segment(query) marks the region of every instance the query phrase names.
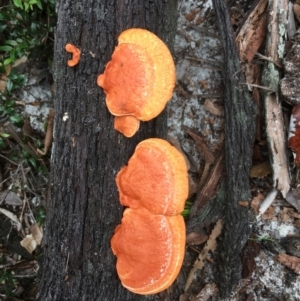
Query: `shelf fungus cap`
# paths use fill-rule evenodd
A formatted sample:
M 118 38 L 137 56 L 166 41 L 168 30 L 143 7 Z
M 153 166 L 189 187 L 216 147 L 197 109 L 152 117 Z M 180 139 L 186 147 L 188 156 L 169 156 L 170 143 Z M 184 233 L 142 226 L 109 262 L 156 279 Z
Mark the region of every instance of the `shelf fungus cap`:
M 294 163 L 299 165 L 300 161 L 300 104 L 294 106 L 292 112 L 290 121 L 289 132 L 288 141 L 288 145 L 292 150 L 294 154 Z
M 107 64 L 104 73 L 98 76 L 97 82 L 104 90 L 106 94 L 106 103 L 109 111 L 115 116 L 121 116 L 130 115 L 141 121 L 148 121 L 159 115 L 165 107 L 167 102 L 171 99 L 176 77 L 174 61 L 170 52 L 166 45 L 154 34 L 144 29 L 132 28 L 121 33 L 118 39 L 119 44 L 115 49 L 112 55 L 111 61 Z
M 148 210 L 144 209 L 133 209 L 127 208 L 124 212 L 121 224 L 116 229 L 113 237 L 111 241 L 112 251 L 117 257 L 117 271 L 123 286 L 129 290 L 135 293 L 144 295 L 157 293 L 169 287 L 175 280 L 181 268 L 185 251 L 185 226 L 183 218 L 181 215 L 170 216 L 149 214 Z
M 154 214 L 174 215 L 179 214 L 183 211 L 185 202 L 188 196 L 188 177 L 187 168 L 184 157 L 178 150 L 165 140 L 156 138 L 151 138 L 143 141 L 138 144 L 133 155 L 130 159 L 127 166 L 123 167 L 116 176 L 116 181 L 119 192 L 121 204 L 129 207 L 133 209 L 141 208 L 145 208 L 150 212 Z

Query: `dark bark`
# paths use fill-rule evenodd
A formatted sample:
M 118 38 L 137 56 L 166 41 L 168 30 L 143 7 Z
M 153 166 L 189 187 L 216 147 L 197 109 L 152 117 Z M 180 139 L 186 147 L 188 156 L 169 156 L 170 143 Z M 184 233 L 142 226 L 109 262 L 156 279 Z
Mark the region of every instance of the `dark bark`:
M 51 197 L 48 205 L 45 238 L 43 271 L 38 299 L 42 301 L 85 300 L 117 301 L 134 300 L 153 300 L 154 297 L 146 297 L 133 294 L 122 287 L 115 270 L 116 259 L 113 255 L 110 246 L 110 240 L 116 226 L 120 223 L 123 209 L 119 202 L 115 179 L 117 173 L 127 162 L 138 142 L 150 137 L 166 137 L 166 116 L 165 112 L 153 121 L 141 124 L 141 128 L 133 138 L 127 139 L 113 129 L 113 117 L 106 109 L 104 92 L 96 83 L 97 76 L 103 72 L 106 63 L 110 60 L 118 36 L 125 28 L 136 27 L 145 28 L 155 33 L 171 46 L 173 42 L 176 26 L 177 0 L 131 0 L 96 1 L 88 0 L 57 0 L 58 21 L 56 32 L 54 55 L 55 96 L 54 105 L 55 112 L 54 139 L 52 154 L 52 168 Z M 81 59 L 78 65 L 72 68 L 67 66 L 67 61 L 71 56 L 63 50 L 66 43 L 71 43 L 81 49 Z M 64 121 L 63 116 L 69 116 Z
M 255 129 L 255 118 L 256 110 L 253 102 L 245 85 L 245 80 L 240 63 L 234 39 L 234 35 L 232 29 L 228 9 L 224 0 L 213 0 L 214 7 L 216 14 L 216 18 L 222 42 L 224 63 L 223 78 L 225 90 L 224 109 L 225 107 L 225 157 L 226 179 L 226 195 L 225 200 L 226 204 L 223 233 L 221 241 L 219 245 L 220 255 L 218 266 L 219 271 L 218 280 L 218 284 L 221 290 L 223 297 L 228 297 L 241 277 L 241 266 L 240 253 L 247 240 L 251 230 L 250 226 L 251 210 L 247 207 L 239 205 L 239 201 L 251 201 L 251 194 L 249 182 L 249 174 L 252 163 L 252 151 Z

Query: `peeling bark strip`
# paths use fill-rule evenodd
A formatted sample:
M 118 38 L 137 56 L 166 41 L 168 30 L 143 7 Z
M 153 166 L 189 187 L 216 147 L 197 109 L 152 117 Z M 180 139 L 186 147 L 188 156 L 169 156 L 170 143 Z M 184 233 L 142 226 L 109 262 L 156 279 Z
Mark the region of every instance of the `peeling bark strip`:
M 225 154 L 226 176 L 226 212 L 223 231 L 223 238 L 220 244 L 220 257 L 218 263 L 219 272 L 218 285 L 221 290 L 221 294 L 225 297 L 229 296 L 233 288 L 241 278 L 241 264 L 240 253 L 246 242 L 250 233 L 250 228 L 249 221 L 251 213 L 248 208 L 238 204 L 239 201 L 250 201 L 251 195 L 249 181 L 249 176 L 252 160 L 252 150 L 255 128 L 255 117 L 256 111 L 255 106 L 245 86 L 239 84 L 245 82 L 244 76 L 241 72 L 241 67 L 232 31 L 228 9 L 224 0 L 213 0 L 214 7 L 216 12 L 216 18 L 222 41 L 224 60 L 224 68 L 223 72 L 225 91 Z
M 173 42 L 176 29 L 177 0 L 136 0 L 132 1 L 116 0 L 93 1 L 89 0 L 56 0 L 58 18 L 54 51 L 55 93 L 54 107 L 55 111 L 52 163 L 51 198 L 47 210 L 43 269 L 38 298 L 41 301 L 59 301 L 96 300 L 107 301 L 120 300 L 124 301 L 147 300 L 154 300 L 153 296 L 148 297 L 132 294 L 122 286 L 115 269 L 116 260 L 110 248 L 110 241 L 115 228 L 120 223 L 123 209 L 120 204 L 115 179 L 117 173 L 127 162 L 138 142 L 150 137 L 166 137 L 167 131 L 165 112 L 153 121 L 143 123 L 138 133 L 132 139 L 127 139 L 113 129 L 113 117 L 106 108 L 104 92 L 96 83 L 97 76 L 102 73 L 113 52 L 118 35 L 125 29 L 132 27 L 145 28 L 155 33 L 171 46 Z M 69 54 L 63 49 L 68 42 L 80 48 L 82 54 L 79 63 L 72 68 L 67 66 Z
M 286 142 L 281 105 L 278 98 L 279 76 L 279 72 L 274 63 L 283 58 L 284 44 L 284 40 L 286 33 L 286 16 L 288 9 L 288 0 L 269 0 L 268 14 L 269 12 L 268 28 L 269 32 L 267 38 L 266 51 L 265 55 L 272 60 L 265 63 L 262 76 L 262 85 L 267 87 L 276 92 L 271 92 L 266 90 L 262 90 L 262 95 L 264 100 L 266 120 L 266 129 L 273 172 L 273 186 L 280 191 L 285 198 L 290 186 L 290 179 L 288 167 L 288 162 L 286 148 Z
M 265 30 L 267 19 L 266 9 L 268 0 L 260 0 L 255 6 L 248 16 L 236 39 L 236 42 L 239 47 L 239 57 L 243 63 L 252 61 L 256 53 L 265 39 Z

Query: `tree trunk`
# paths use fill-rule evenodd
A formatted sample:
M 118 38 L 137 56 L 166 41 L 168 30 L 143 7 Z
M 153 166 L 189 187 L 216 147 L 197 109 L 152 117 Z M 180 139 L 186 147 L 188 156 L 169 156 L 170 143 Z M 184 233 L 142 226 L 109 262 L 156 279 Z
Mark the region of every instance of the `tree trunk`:
M 122 287 L 115 268 L 116 260 L 110 248 L 110 240 L 116 226 L 120 223 L 123 209 L 120 204 L 115 181 L 116 174 L 127 162 L 139 142 L 150 137 L 166 137 L 166 111 L 153 121 L 142 123 L 139 132 L 132 138 L 128 139 L 113 129 L 113 117 L 106 109 L 104 92 L 96 83 L 97 76 L 104 71 L 105 65 L 109 60 L 116 44 L 118 35 L 127 28 L 136 27 L 145 28 L 155 33 L 170 46 L 173 42 L 176 28 L 177 0 L 112 0 L 93 1 L 89 0 L 58 0 L 56 6 L 58 17 L 54 52 L 55 94 L 54 107 L 55 111 L 54 138 L 52 153 L 52 167 L 51 196 L 48 204 L 46 225 L 43 270 L 38 300 L 45 301 L 107 300 L 112 301 L 154 300 L 154 297 L 146 297 L 133 294 Z M 67 61 L 71 56 L 63 49 L 68 42 L 81 49 L 81 58 L 79 64 L 73 68 L 67 67 Z

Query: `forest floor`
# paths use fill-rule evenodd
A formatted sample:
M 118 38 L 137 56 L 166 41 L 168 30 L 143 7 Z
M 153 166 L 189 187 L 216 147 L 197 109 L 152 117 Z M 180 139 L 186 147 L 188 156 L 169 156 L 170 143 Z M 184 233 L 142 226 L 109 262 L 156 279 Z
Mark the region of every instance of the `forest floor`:
M 178 10 L 179 14 L 177 33 L 175 43 L 175 55 L 177 75 L 177 83 L 173 97 L 168 107 L 169 113 L 168 125 L 170 142 L 183 152 L 189 165 L 190 185 L 190 193 L 189 200 L 193 200 L 209 179 L 207 173 L 213 166 L 208 164 L 204 157 L 209 154 L 214 155 L 215 151 L 224 148 L 224 127 L 222 67 L 222 49 L 211 1 L 207 0 L 187 0 L 180 2 Z M 253 149 L 253 166 L 259 166 L 252 170 L 250 180 L 253 198 L 251 203 L 255 216 L 252 226 L 252 233 L 241 255 L 242 267 L 242 279 L 228 300 L 263 301 L 300 300 L 300 203 L 296 189 L 299 184 L 296 170 L 293 166 L 293 156 L 291 150 L 286 146 L 292 180 L 292 188 L 295 194 L 293 205 L 279 193 L 274 196 L 274 202 L 263 214 L 259 213 L 260 204 L 273 189 L 272 171 L 265 129 L 263 106 L 259 105 L 258 132 Z M 1 161 L 0 226 L 1 243 L 0 248 L 1 257 L 5 258 L 5 262 L 0 262 L 1 282 L 6 288 L 0 288 L 0 300 L 14 295 L 13 300 L 34 300 L 38 289 L 39 256 L 42 252 L 41 242 L 42 236 L 42 226 L 45 216 L 45 205 L 49 164 L 49 155 L 40 156 L 37 163 L 44 168 L 34 169 L 30 157 L 17 165 L 8 158 L 10 153 L 2 153 Z M 215 278 L 214 257 L 218 251 L 218 232 L 222 232 L 221 225 L 206 225 L 197 232 L 187 233 L 187 250 L 183 268 L 175 284 L 182 289 L 179 301 L 221 300 Z M 28 136 L 26 152 L 35 152 L 36 142 L 42 139 L 44 123 L 47 119 L 51 105 L 51 81 L 45 69 L 35 69 L 25 90 L 21 91 L 19 97 L 24 102 L 25 114 L 28 118 L 31 130 L 25 127 L 20 135 L 10 127 L 10 144 L 12 148 L 18 144 L 21 150 L 24 144 L 18 135 Z M 232 24 L 236 34 L 245 20 L 253 1 L 230 1 Z M 283 102 L 282 107 L 283 116 L 288 129 L 292 106 Z M 192 268 L 198 257 L 202 263 L 197 269 Z M 206 152 L 199 144 L 206 144 Z M 210 246 L 208 252 L 203 252 L 206 246 Z

